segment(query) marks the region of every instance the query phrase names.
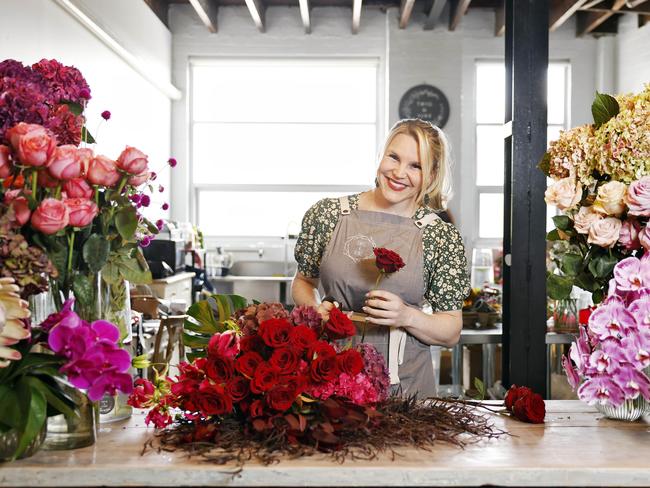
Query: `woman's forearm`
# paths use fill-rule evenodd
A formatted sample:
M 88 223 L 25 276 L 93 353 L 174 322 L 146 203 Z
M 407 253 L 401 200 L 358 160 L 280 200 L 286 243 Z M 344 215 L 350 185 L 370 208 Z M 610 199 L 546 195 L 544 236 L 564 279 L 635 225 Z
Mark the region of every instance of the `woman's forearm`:
M 457 344 L 460 338 L 460 334 L 462 327 L 462 315 L 461 311 L 454 311 L 438 312 L 431 314 L 426 314 L 420 310 L 409 306 L 409 319 L 403 328 L 424 343 L 432 345 L 441 345 L 447 347 L 451 347 Z
M 320 297 L 317 289 L 318 285 L 317 280 L 307 278 L 297 273 L 292 282 L 291 289 L 291 293 L 293 300 L 296 305 L 304 305 L 316 307 L 320 304 Z

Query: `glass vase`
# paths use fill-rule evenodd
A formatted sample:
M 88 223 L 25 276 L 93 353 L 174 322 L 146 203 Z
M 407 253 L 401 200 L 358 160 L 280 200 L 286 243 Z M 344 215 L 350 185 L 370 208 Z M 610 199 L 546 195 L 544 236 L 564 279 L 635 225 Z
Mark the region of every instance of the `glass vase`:
M 12 460 L 13 456 L 18 446 L 19 438 L 18 432 L 14 429 L 10 429 L 5 432 L 0 432 L 0 462 Z M 47 429 L 47 424 L 44 424 L 43 427 L 39 433 L 30 443 L 26 449 L 18 458 L 19 459 L 29 457 L 36 453 L 41 447 L 46 437 Z
M 57 312 L 57 309 L 51 289 L 49 290 L 35 295 L 31 295 L 28 299 L 30 312 L 31 312 L 31 321 L 32 325 L 39 325 L 51 314 Z
M 650 412 L 650 403 L 643 396 L 639 395 L 636 399 L 631 400 L 627 400 L 621 405 L 617 407 L 608 404 L 602 405 L 599 403 L 596 404 L 596 409 L 606 417 L 614 420 L 635 421 L 645 414 Z
M 578 332 L 578 313 L 576 299 L 572 298 L 566 298 L 568 299 L 558 300 L 555 303 L 555 308 L 553 313 L 554 325 L 554 330 L 564 332 Z

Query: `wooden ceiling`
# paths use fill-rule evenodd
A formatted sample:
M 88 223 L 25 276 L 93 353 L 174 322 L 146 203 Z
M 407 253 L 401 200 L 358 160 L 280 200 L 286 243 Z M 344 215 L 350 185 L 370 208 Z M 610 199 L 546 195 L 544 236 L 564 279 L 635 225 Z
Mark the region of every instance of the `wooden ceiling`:
M 502 35 L 505 29 L 504 0 L 144 0 L 159 18 L 168 26 L 168 13 L 170 4 L 191 4 L 197 16 L 211 32 L 218 32 L 218 7 L 223 6 L 246 6 L 251 13 L 251 20 L 260 32 L 265 32 L 265 9 L 274 6 L 298 6 L 305 31 L 308 35 L 312 30 L 311 9 L 318 7 L 345 7 L 351 9 L 351 28 L 353 33 L 357 33 L 361 24 L 361 9 L 386 9 L 392 7 L 399 8 L 400 16 L 399 26 L 403 29 L 409 24 L 413 11 L 420 11 L 425 14 L 424 21 L 419 21 L 424 30 L 440 29 L 445 28 L 453 32 L 462 21 L 464 15 L 471 9 L 485 9 L 494 11 L 496 36 Z M 556 30 L 571 17 L 576 16 L 576 36 L 617 34 L 618 19 L 624 15 L 637 15 L 639 27 L 650 22 L 650 0 L 550 0 L 549 31 Z

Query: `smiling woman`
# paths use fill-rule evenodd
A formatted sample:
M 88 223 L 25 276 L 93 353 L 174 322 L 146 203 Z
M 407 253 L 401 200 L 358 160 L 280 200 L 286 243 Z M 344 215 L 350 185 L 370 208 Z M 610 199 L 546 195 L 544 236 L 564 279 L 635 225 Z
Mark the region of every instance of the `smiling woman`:
M 451 346 L 457 342 L 460 334 L 462 300 L 470 292 L 462 240 L 455 226 L 441 221 L 435 212 L 444 210 L 450 195 L 448 145 L 445 135 L 439 128 L 418 119 L 409 119 L 398 122 L 387 137 L 377 171 L 376 188 L 371 191 L 339 198 L 326 198 L 316 203 L 305 214 L 295 252 L 298 269 L 292 285 L 292 295 L 296 304 L 316 306 L 325 318 L 337 300 L 342 309 L 366 314 L 365 340 L 376 346 L 386 359 L 390 369 L 392 383 L 406 395 L 417 394 L 421 397 L 434 395 L 434 379 L 429 344 Z M 381 281 L 381 289 L 372 289 L 378 275 L 373 250 L 384 247 L 395 251 L 404 259 L 405 267 Z M 317 290 L 319 286 L 330 299 L 321 301 Z M 423 313 L 423 306 L 431 305 L 434 314 Z

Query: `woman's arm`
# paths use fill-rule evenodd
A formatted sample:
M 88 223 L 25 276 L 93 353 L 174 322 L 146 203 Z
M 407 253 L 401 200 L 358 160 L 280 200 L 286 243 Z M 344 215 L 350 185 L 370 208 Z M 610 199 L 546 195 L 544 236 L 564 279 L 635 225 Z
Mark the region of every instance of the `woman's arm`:
M 300 272 L 296 272 L 291 287 L 291 293 L 293 300 L 296 305 L 305 305 L 315 307 L 323 318 L 326 321 L 329 317 L 329 312 L 334 306 L 334 304 L 328 301 L 321 302 L 320 294 L 318 292 L 318 286 L 319 280 L 316 278 L 309 278 L 305 276 Z
M 366 305 L 362 308 L 369 316 L 367 322 L 392 327 L 401 327 L 424 343 L 434 345 L 441 345 L 447 347 L 451 347 L 458 343 L 462 326 L 462 314 L 460 310 L 437 312 L 430 315 L 406 304 L 398 295 L 382 290 L 373 290 L 366 294 Z

